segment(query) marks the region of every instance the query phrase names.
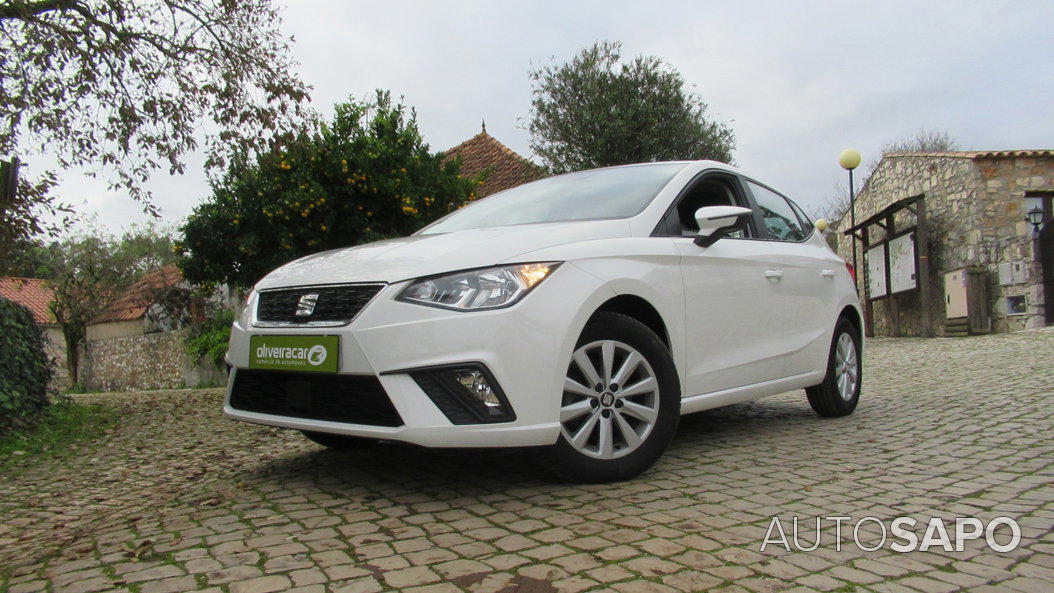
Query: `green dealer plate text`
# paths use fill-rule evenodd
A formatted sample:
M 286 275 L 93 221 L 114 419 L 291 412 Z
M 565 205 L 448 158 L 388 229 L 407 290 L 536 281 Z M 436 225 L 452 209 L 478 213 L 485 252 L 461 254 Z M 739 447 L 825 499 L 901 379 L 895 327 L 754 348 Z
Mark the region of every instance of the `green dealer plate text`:
M 339 336 L 253 335 L 250 339 L 250 354 L 249 369 L 262 369 L 319 372 L 334 372 L 338 371 L 339 347 Z

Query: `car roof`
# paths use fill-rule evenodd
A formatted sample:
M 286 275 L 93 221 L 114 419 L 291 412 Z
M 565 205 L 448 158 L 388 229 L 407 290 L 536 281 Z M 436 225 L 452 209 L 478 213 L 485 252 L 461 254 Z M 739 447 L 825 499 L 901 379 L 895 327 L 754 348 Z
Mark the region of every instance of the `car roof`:
M 697 165 L 700 169 L 707 168 L 719 168 L 728 170 L 733 172 L 742 173 L 742 171 L 731 165 L 719 161 L 709 160 L 673 160 L 669 161 L 652 161 L 640 163 L 632 163 L 619 165 L 615 165 L 590 169 L 584 169 L 561 174 L 567 174 L 598 170 L 621 168 L 644 167 L 674 164 L 681 164 L 686 166 L 693 165 Z

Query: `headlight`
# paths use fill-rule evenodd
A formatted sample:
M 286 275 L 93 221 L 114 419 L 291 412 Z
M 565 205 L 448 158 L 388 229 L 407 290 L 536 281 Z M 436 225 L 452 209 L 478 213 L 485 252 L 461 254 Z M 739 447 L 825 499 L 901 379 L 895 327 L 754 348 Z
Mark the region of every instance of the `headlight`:
M 467 271 L 436 277 L 419 279 L 412 283 L 397 296 L 397 300 L 457 310 L 484 310 L 510 306 L 518 301 L 547 277 L 559 266 L 559 262 L 529 263 L 494 267 Z

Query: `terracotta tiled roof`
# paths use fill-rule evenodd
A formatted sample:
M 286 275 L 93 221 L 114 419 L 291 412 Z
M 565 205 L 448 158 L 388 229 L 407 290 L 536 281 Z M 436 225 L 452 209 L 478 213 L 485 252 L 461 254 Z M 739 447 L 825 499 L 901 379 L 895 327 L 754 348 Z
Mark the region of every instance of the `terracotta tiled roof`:
M 128 321 L 142 319 L 152 304 L 157 291 L 175 286 L 184 280 L 177 266 L 169 265 L 145 275 L 111 301 L 104 311 L 91 322 L 93 324 L 109 322 Z
M 539 178 L 543 176 L 540 168 L 516 153 L 488 134 L 484 130 L 480 134 L 446 151 L 445 160 L 461 158 L 461 175 L 471 177 L 485 170 L 489 171 L 484 182 L 475 192 L 477 199 Z
M 29 309 L 32 313 L 36 322 L 40 324 L 55 324 L 56 320 L 49 306 L 54 298 L 53 292 L 47 285 L 45 280 L 41 279 L 14 277 L 0 277 L 0 297 L 11 300 Z
M 1016 150 L 994 151 L 955 151 L 933 152 L 894 152 L 885 154 L 884 157 L 941 157 L 964 158 L 974 159 L 981 158 L 1005 158 L 1054 157 L 1054 149 L 1039 149 L 1037 150 Z

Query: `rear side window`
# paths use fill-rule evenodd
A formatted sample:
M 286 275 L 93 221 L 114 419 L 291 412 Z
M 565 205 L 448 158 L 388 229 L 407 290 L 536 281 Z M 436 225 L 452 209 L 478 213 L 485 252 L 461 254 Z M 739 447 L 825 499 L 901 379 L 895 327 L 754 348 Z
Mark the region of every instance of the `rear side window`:
M 813 230 L 813 225 L 809 218 L 799 206 L 791 199 L 787 198 L 787 200 L 798 215 L 806 236 L 810 235 Z
M 774 192 L 756 183 L 748 181 L 748 185 L 754 197 L 766 228 L 771 238 L 783 241 L 803 241 L 808 235 L 797 214 L 789 201 L 781 195 Z

